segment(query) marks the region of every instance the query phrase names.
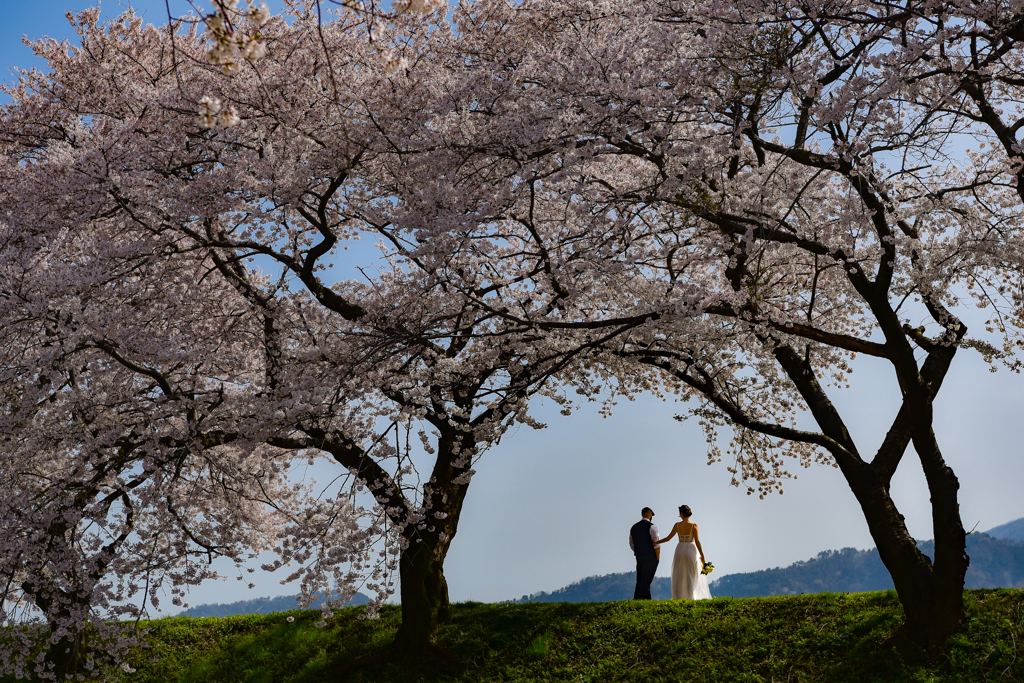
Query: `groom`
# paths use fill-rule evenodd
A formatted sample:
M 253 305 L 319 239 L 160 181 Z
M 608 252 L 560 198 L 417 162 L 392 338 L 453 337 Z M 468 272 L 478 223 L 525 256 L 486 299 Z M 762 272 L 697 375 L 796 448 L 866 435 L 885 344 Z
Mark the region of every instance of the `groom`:
M 653 523 L 654 511 L 645 506 L 642 510 L 642 520 L 633 525 L 630 531 L 629 544 L 636 557 L 636 586 L 633 599 L 652 599 L 651 592 L 651 585 L 659 563 L 660 549 L 654 544 L 660 539 L 658 529 Z

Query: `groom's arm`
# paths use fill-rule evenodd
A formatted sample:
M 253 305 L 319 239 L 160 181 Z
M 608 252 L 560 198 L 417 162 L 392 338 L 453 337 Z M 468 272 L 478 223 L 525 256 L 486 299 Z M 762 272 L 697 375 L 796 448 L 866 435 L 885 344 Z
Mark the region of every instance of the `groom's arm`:
M 659 532 L 656 525 L 652 524 L 650 529 L 650 533 L 652 541 L 655 545 L 654 546 L 656 557 L 660 562 L 660 546 L 657 544 L 660 539 Z

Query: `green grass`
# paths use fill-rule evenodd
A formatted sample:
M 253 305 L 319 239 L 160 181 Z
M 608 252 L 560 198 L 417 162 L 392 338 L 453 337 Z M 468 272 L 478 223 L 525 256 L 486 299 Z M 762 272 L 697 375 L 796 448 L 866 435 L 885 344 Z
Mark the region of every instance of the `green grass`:
M 893 681 L 924 682 L 1024 681 L 1024 590 L 974 590 L 966 592 L 967 622 L 940 659 L 928 664 L 905 665 L 884 643 L 900 622 L 901 612 L 894 592 L 741 599 L 723 598 L 700 602 L 537 603 L 524 605 L 454 604 L 454 620 L 440 631 L 438 642 L 462 660 L 461 671 L 426 679 L 433 681 L 545 681 L 846 682 Z M 170 618 L 150 622 L 149 647 L 135 652 L 129 662 L 138 671 L 120 676 L 122 681 L 162 683 L 325 683 L 329 681 L 405 681 L 416 677 L 394 665 L 339 677 L 330 670 L 357 656 L 378 651 L 389 643 L 401 619 L 398 608 L 386 607 L 377 621 L 358 620 L 359 608 L 340 610 L 325 629 L 316 628 L 319 611 L 222 618 Z

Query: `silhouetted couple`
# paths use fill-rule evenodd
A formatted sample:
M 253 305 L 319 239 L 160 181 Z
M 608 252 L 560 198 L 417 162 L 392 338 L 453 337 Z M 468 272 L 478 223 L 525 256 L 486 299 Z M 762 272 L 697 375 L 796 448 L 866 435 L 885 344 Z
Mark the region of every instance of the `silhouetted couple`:
M 678 535 L 678 541 L 672 562 L 671 599 L 711 599 L 707 576 L 702 573 L 705 561 L 698 533 L 698 525 L 690 521 L 693 512 L 687 505 L 679 506 L 680 522 L 674 524 L 671 533 L 664 539 L 660 539 L 657 527 L 653 522 L 654 511 L 647 507 L 642 508 L 642 519 L 631 527 L 629 544 L 636 557 L 637 575 L 634 599 L 651 599 L 651 584 L 658 568 L 660 557 L 660 545 Z

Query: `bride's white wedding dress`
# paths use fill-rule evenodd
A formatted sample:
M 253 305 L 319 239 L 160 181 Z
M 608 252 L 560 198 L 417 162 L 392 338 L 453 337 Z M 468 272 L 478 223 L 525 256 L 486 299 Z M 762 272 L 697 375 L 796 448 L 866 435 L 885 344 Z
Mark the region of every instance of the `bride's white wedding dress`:
M 672 599 L 687 599 L 696 600 L 712 598 L 709 587 L 707 576 L 700 573 L 701 569 L 700 556 L 693 538 L 693 525 L 688 535 L 679 534 L 679 538 L 674 555 L 672 564 L 671 595 Z

